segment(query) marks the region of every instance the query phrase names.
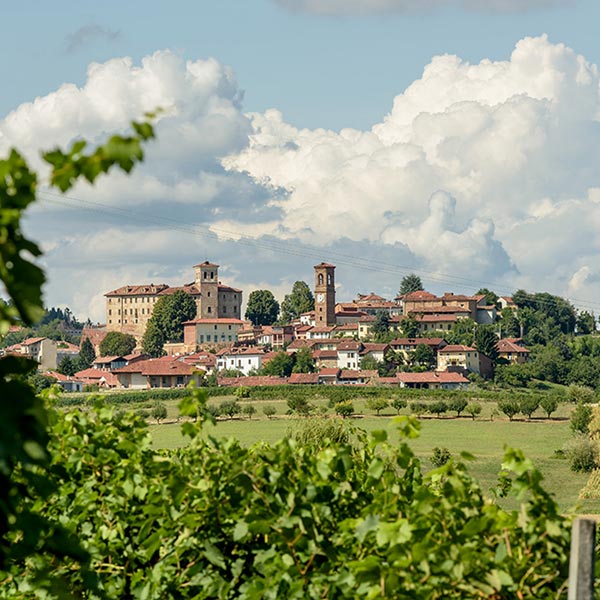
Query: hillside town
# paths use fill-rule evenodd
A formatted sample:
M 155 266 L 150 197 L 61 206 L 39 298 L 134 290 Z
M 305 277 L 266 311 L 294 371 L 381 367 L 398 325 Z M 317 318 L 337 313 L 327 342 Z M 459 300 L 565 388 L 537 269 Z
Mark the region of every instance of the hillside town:
M 450 343 L 445 339 L 458 322 L 495 326 L 501 310 L 517 311 L 511 297 L 500 297 L 492 304 L 484 293 L 470 296 L 447 292 L 439 297 L 420 288 L 389 300 L 374 293 L 360 294 L 351 302 L 336 302 L 335 265 L 322 262 L 314 267 L 313 305 L 311 309 L 297 315 L 287 323 L 263 325 L 242 319 L 242 290 L 220 283 L 218 271 L 219 265 L 206 261 L 194 267 L 194 281 L 179 287 L 158 284 L 126 285 L 106 293 L 106 324 L 82 328 L 80 346 L 43 337 L 28 338 L 0 351 L 4 354 L 25 355 L 38 361 L 40 372 L 53 379 L 67 391 L 81 391 L 88 386 L 106 389 L 140 389 L 181 387 L 194 380 L 198 385 L 240 386 L 303 385 L 382 385 L 408 388 L 459 389 L 467 387 L 474 378 L 488 379 L 493 376 L 494 362 L 499 360 L 505 364 L 527 363 L 529 352 L 521 337 L 500 337 L 501 327 L 494 331 L 492 357 L 473 345 Z M 164 343 L 159 357 L 144 351 L 144 336 L 158 301 L 182 291 L 194 300 L 195 316 L 180 323 L 181 341 Z M 121 355 L 104 356 L 101 350 L 102 341 L 113 331 L 133 339 L 131 351 Z M 67 374 L 58 367 L 66 356 L 75 364 L 81 348 L 87 342 L 93 349 L 93 359 L 86 368 Z M 269 368 L 269 363 L 285 362 L 286 355 L 290 360 L 279 369 Z M 292 367 L 301 355 L 304 362 Z

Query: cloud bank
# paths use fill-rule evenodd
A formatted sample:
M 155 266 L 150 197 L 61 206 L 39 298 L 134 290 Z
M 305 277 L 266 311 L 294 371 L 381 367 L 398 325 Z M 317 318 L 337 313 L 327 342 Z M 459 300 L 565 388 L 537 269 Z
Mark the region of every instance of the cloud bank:
M 401 274 L 416 269 L 433 291 L 474 291 L 483 284 L 505 294 L 519 287 L 549 291 L 592 303 L 600 291 L 600 171 L 599 75 L 597 67 L 571 49 L 542 37 L 519 40 L 509 60 L 471 64 L 449 55 L 433 57 L 420 78 L 393 99 L 391 111 L 369 130 L 296 129 L 277 109 L 245 115 L 242 95 L 232 71 L 214 59 L 187 61 L 168 51 L 154 53 L 137 65 L 127 58 L 91 65 L 84 86 L 64 85 L 54 93 L 19 107 L 0 122 L 0 152 L 15 144 L 38 166 L 38 150 L 82 136 L 93 141 L 127 127 L 129 120 L 157 107 L 165 108 L 157 124 L 158 139 L 148 147 L 146 163 L 130 177 L 117 174 L 102 178 L 95 187 L 80 184 L 65 202 L 45 193 L 26 226 L 43 243 L 50 280 L 46 295 L 48 304 L 69 304 L 81 316 L 103 319 L 103 293 L 125 283 L 164 282 L 173 284 L 191 280 L 191 265 L 208 258 L 222 264 L 221 279 L 247 291 L 266 284 L 283 295 L 296 279 L 312 280 L 312 265 L 324 259 L 338 264 L 339 298 L 349 298 L 360 292 L 396 293 Z

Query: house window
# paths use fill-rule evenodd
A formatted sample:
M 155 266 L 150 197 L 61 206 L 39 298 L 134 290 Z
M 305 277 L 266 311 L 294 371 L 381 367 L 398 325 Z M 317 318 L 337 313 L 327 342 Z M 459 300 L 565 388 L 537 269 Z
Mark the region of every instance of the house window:
M 231 328 L 231 325 L 228 325 L 228 329 L 231 330 L 232 326 Z
M 227 311 L 227 306 L 223 306 L 223 313 L 226 313 Z
M 212 307 L 209 306 L 207 309 L 208 314 L 209 313 L 212 313 Z
M 108 311 L 109 316 L 110 315 L 112 315 L 112 311 L 110 308 Z
M 208 277 L 208 273 L 206 272 L 204 272 L 204 279 L 207 279 Z
M 214 273 L 212 270 L 210 273 L 210 279 L 214 279 Z

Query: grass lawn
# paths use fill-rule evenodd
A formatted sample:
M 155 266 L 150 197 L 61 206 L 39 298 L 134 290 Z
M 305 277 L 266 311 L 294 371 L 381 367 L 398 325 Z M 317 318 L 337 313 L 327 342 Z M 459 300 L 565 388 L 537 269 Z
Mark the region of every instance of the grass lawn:
M 435 446 L 448 448 L 455 457 L 462 451 L 467 451 L 475 456 L 475 460 L 469 463 L 469 470 L 480 482 L 485 492 L 493 487 L 500 469 L 505 445 L 520 449 L 531 459 L 544 475 L 546 489 L 554 494 L 563 512 L 574 510 L 580 513 L 600 513 L 600 501 L 593 500 L 578 501 L 578 493 L 587 481 L 587 475 L 570 472 L 568 461 L 553 457 L 554 451 L 562 448 L 572 437 L 567 416 L 572 407 L 568 405 L 562 405 L 555 419 L 549 420 L 539 418 L 531 421 L 517 420 L 509 422 L 503 415 L 490 420 L 495 408 L 495 403 L 483 403 L 482 417 L 474 421 L 469 418 L 423 418 L 421 436 L 410 442 L 416 454 L 423 459 L 425 467 L 430 468 L 429 458 Z M 254 400 L 258 415 L 252 419 L 236 419 L 218 422 L 216 426 L 208 426 L 206 432 L 218 438 L 233 437 L 248 445 L 258 441 L 275 442 L 296 426 L 301 419 L 283 417 L 286 407 L 285 401 L 263 401 Z M 155 445 L 162 448 L 172 448 L 184 445 L 187 441 L 180 435 L 180 424 L 173 421 L 177 416 L 177 401 L 167 401 L 169 422 L 149 426 Z M 379 417 L 369 414 L 365 411 L 365 417 L 352 419 L 356 425 L 368 431 L 379 429 L 387 430 L 392 441 L 397 439 L 391 412 Z M 279 414 L 273 419 L 266 419 L 262 412 L 263 405 L 273 405 Z M 356 411 L 365 410 L 361 401 L 355 401 Z M 507 503 L 512 507 L 516 505 L 513 500 Z M 220 397 L 215 403 L 224 400 Z

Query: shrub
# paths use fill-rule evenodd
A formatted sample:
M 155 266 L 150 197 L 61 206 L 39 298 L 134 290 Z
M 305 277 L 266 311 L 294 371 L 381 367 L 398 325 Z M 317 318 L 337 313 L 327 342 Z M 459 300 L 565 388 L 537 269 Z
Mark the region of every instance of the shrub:
M 277 412 L 275 407 L 271 405 L 265 405 L 262 410 L 266 417 L 270 419 L 277 413 L 275 412 Z
M 527 416 L 528 420 L 530 420 L 533 414 L 538 408 L 540 404 L 540 399 L 536 396 L 523 396 L 519 402 L 519 412 Z
M 567 389 L 567 399 L 573 403 L 580 402 L 589 404 L 590 403 L 594 403 L 596 400 L 596 395 L 593 389 L 585 386 L 572 384 Z
M 337 444 L 348 444 L 350 437 L 350 432 L 349 425 L 343 420 L 332 418 L 312 417 L 301 421 L 299 426 L 291 436 L 303 446 L 318 450 L 330 443 Z M 292 434 L 292 432 L 288 432 L 288 436 Z
M 556 396 L 552 395 L 545 395 L 540 401 L 540 405 L 546 414 L 548 419 L 550 418 L 552 413 L 556 411 L 558 407 L 558 400 Z
M 367 408 L 376 412 L 377 416 L 380 416 L 380 412 L 389 406 L 388 402 L 385 398 L 379 397 L 372 398 L 367 398 L 366 403 Z
M 427 412 L 428 408 L 427 404 L 423 402 L 413 402 L 410 404 L 410 408 L 411 412 L 412 412 L 418 416 L 420 416 Z
M 592 417 L 592 409 L 589 404 L 584 404 L 583 401 L 579 401 L 575 409 L 572 411 L 570 419 L 570 426 L 572 431 L 576 434 L 586 435 L 589 431 L 589 427 Z
M 476 417 L 476 416 L 480 415 L 482 411 L 482 408 L 480 404 L 475 402 L 473 402 L 468 404 L 465 410 L 472 418 L 474 421 Z
M 498 409 L 508 417 L 511 422 L 516 414 L 517 415 L 520 411 L 519 401 L 514 398 L 508 398 L 500 400 L 497 404 Z
M 354 406 L 351 400 L 347 400 L 340 402 L 336 403 L 334 408 L 336 413 L 344 418 L 351 417 L 354 413 Z
M 435 447 L 433 450 L 433 454 L 431 460 L 432 464 L 436 467 L 440 467 L 447 463 L 451 459 L 451 455 L 450 451 L 446 448 Z
M 250 388 L 246 386 L 240 386 L 235 389 L 234 395 L 239 399 L 245 399 L 250 397 Z
M 225 416 L 231 419 L 237 415 L 241 413 L 241 408 L 238 402 L 234 400 L 226 400 L 221 402 L 219 406 L 219 411 L 220 415 Z
M 441 400 L 430 403 L 428 410 L 431 413 L 437 415 L 437 418 L 440 418 L 442 414 L 446 413 L 448 409 L 448 406 L 445 401 Z
M 290 412 L 295 413 L 302 416 L 307 416 L 314 410 L 314 406 L 308 402 L 305 396 L 301 396 L 299 397 L 294 397 L 288 398 L 287 403 Z
M 449 410 L 456 411 L 458 417 L 460 417 L 462 412 L 466 409 L 468 402 L 464 397 L 456 397 L 451 399 L 448 405 Z
M 407 401 L 403 398 L 398 397 L 394 397 L 391 402 L 390 405 L 397 411 L 398 415 L 402 409 L 406 408 L 407 404 Z
M 242 409 L 242 413 L 247 416 L 251 419 L 253 415 L 257 412 L 255 407 L 251 404 L 246 404 Z
M 590 472 L 596 467 L 596 455 L 597 457 L 596 443 L 585 436 L 580 435 L 566 444 L 564 451 L 567 458 L 570 462 L 570 469 L 575 472 Z
M 159 422 L 167 417 L 167 409 L 166 405 L 158 401 L 154 403 L 154 404 L 151 410 L 150 415 L 158 422 Z

